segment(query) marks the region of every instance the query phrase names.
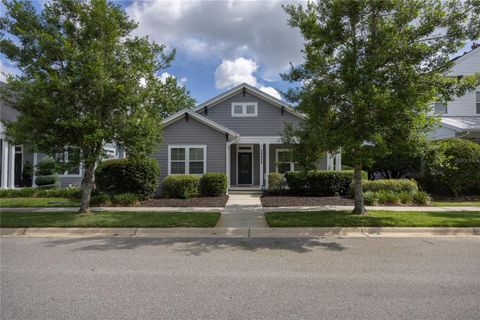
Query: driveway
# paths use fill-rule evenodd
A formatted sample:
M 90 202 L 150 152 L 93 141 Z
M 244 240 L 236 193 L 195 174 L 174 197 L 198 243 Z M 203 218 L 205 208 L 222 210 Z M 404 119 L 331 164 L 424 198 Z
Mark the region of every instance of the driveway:
M 480 312 L 480 241 L 475 238 L 362 238 L 280 239 L 224 238 L 206 239 L 114 238 L 1 238 L 1 319 L 308 319 L 477 319 Z

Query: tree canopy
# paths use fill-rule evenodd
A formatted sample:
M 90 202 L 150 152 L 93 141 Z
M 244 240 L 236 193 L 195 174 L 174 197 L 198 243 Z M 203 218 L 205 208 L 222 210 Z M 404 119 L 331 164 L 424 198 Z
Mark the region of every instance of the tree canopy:
M 434 119 L 428 115 L 431 110 L 431 102 L 436 99 L 451 100 L 454 95 L 461 95 L 476 85 L 477 80 L 474 76 L 460 79 L 444 77 L 446 73 L 452 66 L 451 56 L 464 46 L 466 40 L 478 38 L 480 30 L 480 5 L 477 1 L 387 0 L 383 1 L 371 0 L 324 0 L 304 5 L 288 5 L 283 8 L 290 15 L 289 24 L 299 29 L 304 39 L 304 63 L 292 67 L 289 73 L 283 75 L 284 79 L 294 82 L 300 82 L 300 86 L 287 92 L 287 98 L 298 103 L 299 110 L 307 114 L 308 118 L 300 129 L 289 129 L 288 134 L 301 144 L 297 147 L 306 154 L 298 153 L 303 159 L 313 159 L 322 151 L 341 149 L 352 156 L 355 173 L 355 213 L 365 213 L 360 177 L 363 162 L 372 158 L 372 152 L 384 152 L 406 142 L 413 144 L 423 140 L 424 134 L 431 129 Z
M 64 155 L 64 166 L 75 166 L 82 161 L 84 176 L 82 182 L 82 211 L 87 211 L 93 180 L 94 166 L 105 157 L 103 146 L 107 143 L 122 144 L 130 156 L 144 156 L 150 154 L 161 139 L 161 118 L 175 111 L 175 107 L 187 107 L 194 103 L 185 88 L 178 86 L 175 79 L 168 79 L 164 84 L 159 77 L 159 72 L 168 67 L 174 58 L 175 51 L 166 52 L 165 47 L 146 38 L 132 35 L 138 24 L 130 19 L 121 7 L 108 0 L 54 0 L 46 2 L 42 10 L 38 13 L 29 0 L 3 0 L 7 14 L 0 19 L 0 51 L 21 70 L 21 75 L 7 77 L 9 90 L 4 95 L 13 108 L 21 112 L 17 121 L 6 123 L 6 133 L 8 138 L 16 143 L 30 144 L 36 151 L 43 152 L 58 159 Z

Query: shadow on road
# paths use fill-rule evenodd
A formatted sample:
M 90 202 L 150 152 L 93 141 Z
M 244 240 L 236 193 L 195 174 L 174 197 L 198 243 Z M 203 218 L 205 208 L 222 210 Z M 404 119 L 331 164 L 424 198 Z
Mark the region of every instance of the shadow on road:
M 306 238 L 202 238 L 137 238 L 113 238 L 84 238 L 52 239 L 46 240 L 46 247 L 68 246 L 72 246 L 71 251 L 90 250 L 96 251 L 117 250 L 129 250 L 141 247 L 150 246 L 161 246 L 169 248 L 174 252 L 179 252 L 188 255 L 193 255 L 197 256 L 220 250 L 238 250 L 255 252 L 264 250 L 279 251 L 287 251 L 299 253 L 308 253 L 318 249 L 323 249 L 331 251 L 342 251 L 346 249 L 344 246 L 330 239 Z

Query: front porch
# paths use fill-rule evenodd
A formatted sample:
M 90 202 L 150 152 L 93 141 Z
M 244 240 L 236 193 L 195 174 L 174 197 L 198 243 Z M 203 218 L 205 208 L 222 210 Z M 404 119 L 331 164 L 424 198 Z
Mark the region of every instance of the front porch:
M 253 191 L 268 190 L 268 174 L 272 172 L 278 172 L 295 171 L 295 163 L 288 160 L 289 147 L 281 142 L 281 137 L 277 136 L 275 137 L 241 137 L 236 140 L 229 142 L 226 149 L 228 187 L 229 191 Z M 317 167 L 323 170 L 341 170 L 341 153 L 332 154 L 327 153 L 326 156 L 318 160 Z

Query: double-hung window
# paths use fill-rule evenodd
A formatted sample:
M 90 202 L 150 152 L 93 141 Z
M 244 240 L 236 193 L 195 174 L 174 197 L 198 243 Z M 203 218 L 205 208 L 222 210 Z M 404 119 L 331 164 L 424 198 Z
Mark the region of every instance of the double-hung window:
M 480 91 L 477 91 L 476 94 L 476 114 L 480 114 Z
M 73 156 L 75 151 L 67 146 L 63 154 L 58 154 L 57 156 L 57 160 L 61 163 L 67 164 L 70 162 L 75 161 Z M 66 172 L 61 173 L 62 176 L 72 176 L 77 177 L 82 175 L 81 168 L 81 163 L 77 162 L 74 166 L 68 165 L 68 170 L 64 171 Z
M 255 102 L 233 102 L 232 105 L 231 113 L 232 117 L 257 117 L 258 115 L 258 104 Z
M 168 148 L 168 174 L 198 174 L 200 175 L 206 172 L 206 145 L 170 145 Z
M 291 172 L 295 170 L 295 164 L 292 160 L 292 157 L 291 150 L 287 149 L 277 149 L 276 152 L 276 172 L 281 173 Z

